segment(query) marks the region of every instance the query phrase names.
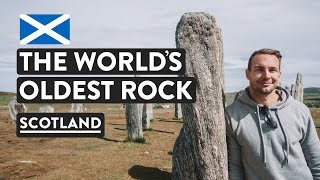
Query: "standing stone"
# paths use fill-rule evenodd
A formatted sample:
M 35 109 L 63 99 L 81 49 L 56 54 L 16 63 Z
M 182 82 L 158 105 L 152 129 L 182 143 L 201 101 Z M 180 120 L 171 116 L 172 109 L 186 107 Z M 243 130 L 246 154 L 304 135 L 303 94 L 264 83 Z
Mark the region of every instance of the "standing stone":
M 125 106 L 126 117 L 128 134 L 128 140 L 131 141 L 138 141 L 142 139 L 143 139 L 142 120 L 143 104 L 141 103 L 127 103 Z
M 142 124 L 143 130 L 147 130 L 150 129 L 150 120 L 153 119 L 153 104 L 148 103 L 144 103 L 143 106 Z
M 292 83 L 291 88 L 290 94 L 293 98 L 294 97 L 295 89 L 295 85 L 293 84 Z
M 27 112 L 27 110 L 26 106 L 22 103 L 18 103 L 15 96 L 14 96 L 11 101 L 10 101 L 8 105 L 11 119 L 15 122 L 16 121 L 16 117 L 18 113 L 23 113 Z
M 153 120 L 154 119 L 153 110 L 153 104 L 149 103 L 147 105 L 147 113 L 150 118 L 150 120 Z
M 180 103 L 175 103 L 175 118 L 179 118 L 178 119 L 182 118 L 182 114 L 181 105 Z
M 303 102 L 303 90 L 302 75 L 299 73 L 298 72 L 296 79 L 295 91 L 294 96 L 295 99 L 301 102 Z
M 53 113 L 54 111 L 54 107 L 53 107 L 49 105 L 46 105 L 39 108 L 39 110 L 40 113 Z
M 71 106 L 70 112 L 73 113 L 83 113 L 84 111 L 83 104 L 79 103 L 72 103 Z
M 285 86 L 285 90 L 286 90 L 289 95 L 290 93 L 290 88 L 287 86 Z
M 167 104 L 162 104 L 161 107 L 165 109 L 167 109 L 171 108 L 171 106 Z
M 234 101 L 240 97 L 243 92 L 243 90 L 240 90 L 240 91 L 236 93 L 234 100 Z
M 183 126 L 174 146 L 172 159 L 173 163 L 172 172 L 172 179 L 204 179 L 212 180 L 216 179 L 223 180 L 228 180 L 227 152 L 223 98 L 224 92 L 223 49 L 221 30 L 216 24 L 215 18 L 206 13 L 185 13 L 182 17 L 177 27 L 176 36 L 176 40 L 177 48 L 184 48 L 186 51 L 186 68 L 185 77 L 197 77 L 196 95 L 197 99 L 195 103 L 182 103 Z

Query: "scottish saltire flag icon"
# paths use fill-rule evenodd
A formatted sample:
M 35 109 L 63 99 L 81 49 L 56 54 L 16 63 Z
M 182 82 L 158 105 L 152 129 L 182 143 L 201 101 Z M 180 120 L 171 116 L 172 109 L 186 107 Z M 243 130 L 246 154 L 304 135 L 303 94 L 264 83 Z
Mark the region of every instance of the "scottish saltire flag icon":
M 70 14 L 20 14 L 20 44 L 24 45 L 27 44 L 70 44 Z

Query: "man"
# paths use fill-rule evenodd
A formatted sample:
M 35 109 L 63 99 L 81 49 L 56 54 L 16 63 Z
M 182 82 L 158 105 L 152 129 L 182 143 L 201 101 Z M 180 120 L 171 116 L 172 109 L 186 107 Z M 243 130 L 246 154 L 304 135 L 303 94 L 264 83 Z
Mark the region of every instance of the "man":
M 281 55 L 279 51 L 271 49 L 261 49 L 253 53 L 249 60 L 246 72 L 246 76 L 250 84 L 239 97 L 231 105 L 226 108 L 226 118 L 228 150 L 229 177 L 231 180 L 236 179 L 297 179 L 301 180 L 316 179 L 320 179 L 320 144 L 312 118 L 309 109 L 302 103 L 292 98 L 285 89 L 278 87 L 279 81 L 281 74 L 280 69 Z

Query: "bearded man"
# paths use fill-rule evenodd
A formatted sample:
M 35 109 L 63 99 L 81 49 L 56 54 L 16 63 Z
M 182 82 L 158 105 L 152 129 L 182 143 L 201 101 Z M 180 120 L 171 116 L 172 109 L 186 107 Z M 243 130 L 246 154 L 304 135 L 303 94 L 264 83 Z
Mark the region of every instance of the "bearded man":
M 281 75 L 280 66 L 282 56 L 278 50 L 268 49 L 261 49 L 253 53 L 250 57 L 246 71 L 246 77 L 249 81 L 250 85 L 244 91 L 231 105 L 226 108 L 226 122 L 228 150 L 228 156 L 229 176 L 230 180 L 239 179 L 259 180 L 264 179 L 296 179 L 303 180 L 320 179 L 320 144 L 312 118 L 309 109 L 302 103 L 290 96 L 286 90 L 278 86 Z

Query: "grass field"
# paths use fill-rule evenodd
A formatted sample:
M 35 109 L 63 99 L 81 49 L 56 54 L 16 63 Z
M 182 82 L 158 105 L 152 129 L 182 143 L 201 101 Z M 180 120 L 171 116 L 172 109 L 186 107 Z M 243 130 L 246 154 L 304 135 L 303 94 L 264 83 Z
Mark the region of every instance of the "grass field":
M 9 178 L 14 179 L 30 178 L 37 179 L 170 179 L 171 165 L 171 155 L 174 142 L 177 137 L 182 126 L 182 120 L 173 120 L 174 110 L 172 104 L 170 109 L 161 109 L 159 108 L 154 110 L 154 120 L 150 123 L 153 130 L 144 132 L 146 142 L 142 144 L 136 143 L 126 142 L 127 135 L 124 111 L 121 104 L 86 104 L 87 111 L 94 112 L 103 112 L 105 115 L 105 138 L 17 138 L 15 132 L 15 124 L 11 122 L 7 105 L 0 105 L 0 175 L 0 179 L 5 179 Z M 66 112 L 70 109 L 70 105 L 66 104 L 54 105 L 56 111 L 61 112 Z M 27 106 L 30 111 L 36 111 L 40 105 L 35 104 Z
M 320 108 L 320 93 L 316 93 L 312 92 L 314 93 L 305 93 L 304 96 L 304 102 L 308 107 L 313 108 Z
M 15 94 L 0 93 L 0 105 L 8 105 L 8 104 L 11 100 L 14 95 L 15 97 Z

